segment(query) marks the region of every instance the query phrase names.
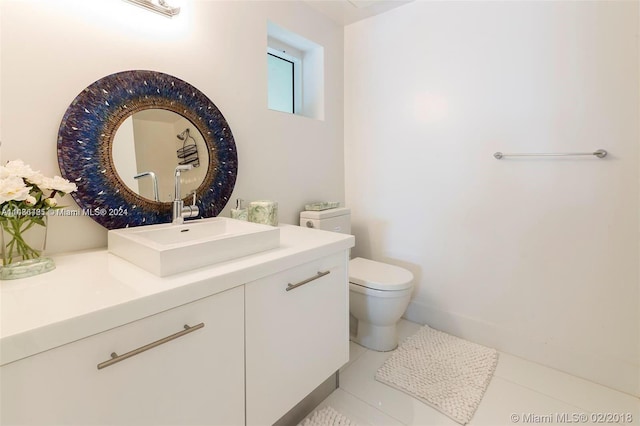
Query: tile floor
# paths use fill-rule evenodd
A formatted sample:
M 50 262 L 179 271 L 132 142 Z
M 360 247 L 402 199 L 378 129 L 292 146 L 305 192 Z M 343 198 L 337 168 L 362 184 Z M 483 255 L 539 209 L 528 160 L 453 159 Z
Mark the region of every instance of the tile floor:
M 538 364 L 501 352 L 498 365 L 494 376 L 470 425 L 506 425 L 543 423 L 549 414 L 553 424 L 567 424 L 571 421 L 556 418 L 556 413 L 585 414 L 589 417 L 593 413 L 631 413 L 633 420 L 631 424 L 640 426 L 640 399 L 631 396 Z M 340 387 L 322 402 L 317 408 L 329 405 L 359 425 L 413 425 L 417 426 L 438 425 L 458 425 L 454 421 L 423 403 L 401 392 L 374 380 L 374 374 L 390 354 L 371 351 L 350 341 L 350 361 L 340 371 Z M 414 333 L 422 326 L 403 319 L 399 324 L 400 341 Z M 590 421 L 583 423 L 576 417 L 576 424 L 606 424 Z M 516 423 L 511 416 L 519 416 Z M 533 415 L 541 416 L 537 420 Z

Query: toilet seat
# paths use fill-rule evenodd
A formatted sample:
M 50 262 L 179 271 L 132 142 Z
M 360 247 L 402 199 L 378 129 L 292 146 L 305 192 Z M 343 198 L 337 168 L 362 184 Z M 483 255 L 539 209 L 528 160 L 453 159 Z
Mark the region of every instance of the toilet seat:
M 399 291 L 408 289 L 412 287 L 413 274 L 406 269 L 391 265 L 362 258 L 355 258 L 349 261 L 349 282 L 369 289 L 381 291 Z

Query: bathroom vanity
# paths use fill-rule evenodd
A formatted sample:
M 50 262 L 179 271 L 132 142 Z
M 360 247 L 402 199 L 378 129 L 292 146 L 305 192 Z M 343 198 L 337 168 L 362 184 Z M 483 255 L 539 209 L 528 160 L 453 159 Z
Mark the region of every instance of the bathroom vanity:
M 285 225 L 280 227 L 280 248 L 161 278 L 103 250 L 76 253 L 54 257 L 58 269 L 40 276 L 0 283 L 1 297 L 0 371 L 1 392 L 0 424 L 89 424 L 271 425 L 348 360 L 348 249 L 355 244 L 352 236 Z

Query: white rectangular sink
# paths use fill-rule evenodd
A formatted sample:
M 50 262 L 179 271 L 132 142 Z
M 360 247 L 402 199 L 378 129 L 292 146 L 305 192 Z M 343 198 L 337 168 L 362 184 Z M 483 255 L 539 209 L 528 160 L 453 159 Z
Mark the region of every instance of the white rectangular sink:
M 280 230 L 276 227 L 221 217 L 210 218 L 188 221 L 181 225 L 167 224 L 149 225 L 108 231 L 108 251 L 154 274 L 161 277 L 183 272 L 279 247 L 280 243 Z

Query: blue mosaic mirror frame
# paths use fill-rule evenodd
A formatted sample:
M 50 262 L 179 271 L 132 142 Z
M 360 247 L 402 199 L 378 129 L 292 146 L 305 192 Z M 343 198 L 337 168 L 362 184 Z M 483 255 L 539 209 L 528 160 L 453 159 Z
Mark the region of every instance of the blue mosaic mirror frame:
M 171 203 L 149 200 L 132 191 L 122 180 L 116 171 L 112 156 L 113 139 L 117 130 L 124 120 L 136 112 L 147 109 L 157 108 L 172 111 L 188 119 L 202 134 L 209 154 L 209 163 L 205 178 L 196 191 L 196 197 L 201 217 L 213 217 L 219 214 L 230 199 L 236 180 L 238 164 L 236 146 L 231 130 L 223 115 L 209 98 L 189 83 L 170 75 L 153 71 L 133 70 L 111 74 L 91 84 L 74 99 L 64 115 L 59 129 L 57 147 L 59 165 L 63 177 L 77 184 L 78 190 L 71 194 L 84 213 L 108 229 L 171 222 Z M 191 199 L 184 198 L 186 204 L 191 204 Z

